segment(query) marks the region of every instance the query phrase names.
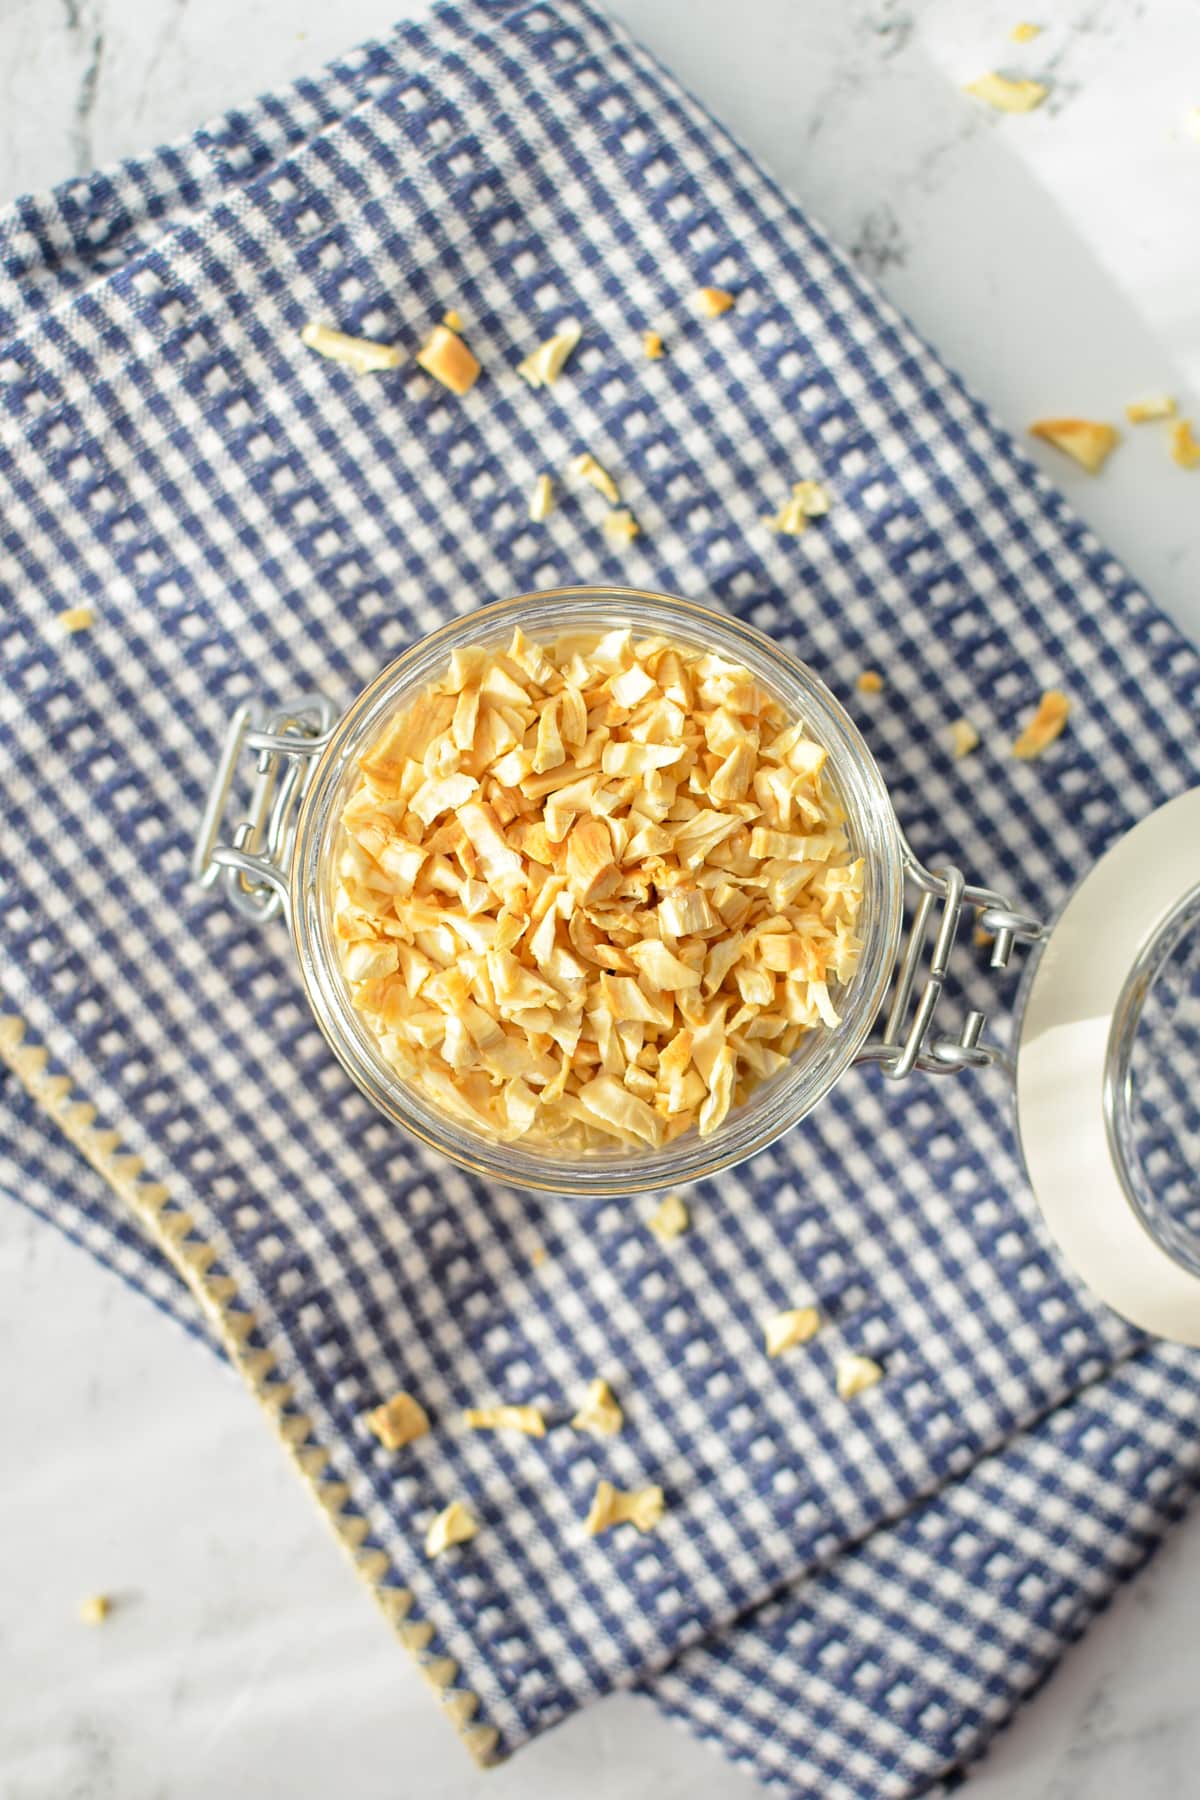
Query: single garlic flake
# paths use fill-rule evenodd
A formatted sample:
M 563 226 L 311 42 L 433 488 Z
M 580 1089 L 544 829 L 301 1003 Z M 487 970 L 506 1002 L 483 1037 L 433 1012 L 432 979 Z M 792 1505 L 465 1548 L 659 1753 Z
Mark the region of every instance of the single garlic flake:
M 411 1394 L 401 1391 L 366 1415 L 366 1425 L 387 1449 L 396 1450 L 428 1433 L 431 1424 L 424 1409 Z
M 463 1416 L 464 1425 L 475 1430 L 510 1430 L 538 1437 L 544 1436 L 546 1429 L 544 1417 L 540 1410 L 532 1405 L 500 1405 L 488 1408 L 465 1410 Z
M 777 514 L 767 518 L 765 522 L 782 535 L 798 536 L 806 529 L 810 520 L 828 514 L 829 500 L 826 490 L 817 481 L 805 480 L 793 484 L 792 495 L 780 508 Z
M 805 1343 L 814 1337 L 820 1327 L 820 1315 L 816 1306 L 807 1306 L 783 1311 L 767 1321 L 764 1327 L 765 1349 L 769 1357 L 777 1357 L 787 1350 Z
M 359 375 L 396 369 L 406 360 L 406 353 L 400 345 L 388 345 L 344 333 L 311 320 L 301 329 L 300 336 L 302 343 L 328 359 L 345 364 Z
M 99 1593 L 84 1598 L 79 1609 L 79 1617 L 82 1622 L 90 1626 L 97 1626 L 105 1622 L 113 1610 L 113 1601 L 107 1594 Z
M 1071 710 L 1071 702 L 1065 694 L 1058 690 L 1048 690 L 1042 696 L 1035 714 L 1013 743 L 1012 754 L 1020 760 L 1031 760 L 1041 755 L 1044 750 L 1061 735 Z
M 428 1530 L 425 1541 L 425 1554 L 432 1560 L 452 1545 L 468 1541 L 478 1533 L 478 1525 L 469 1510 L 458 1500 L 452 1502 L 435 1516 Z
M 660 332 L 648 328 L 642 335 L 643 352 L 648 360 L 660 360 L 664 354 L 664 342 Z
M 474 384 L 481 372 L 481 365 L 462 338 L 445 324 L 438 324 L 432 331 L 416 357 L 417 364 L 442 385 L 460 396 L 466 394 Z
M 619 1524 L 630 1523 L 643 1533 L 651 1531 L 662 1518 L 665 1508 L 665 1500 L 662 1488 L 656 1485 L 630 1491 L 618 1489 L 606 1480 L 600 1480 L 583 1528 L 590 1535 L 595 1536 Z
M 949 729 L 951 750 L 955 760 L 961 760 L 978 747 L 980 740 L 978 732 L 968 719 L 960 718 L 951 723 Z
M 809 518 L 824 516 L 829 510 L 829 500 L 828 493 L 822 485 L 814 480 L 808 479 L 793 484 L 793 496 L 798 501 Z
M 1176 410 L 1176 403 L 1173 397 L 1164 393 L 1147 397 L 1142 401 L 1130 403 L 1125 408 L 1127 420 L 1132 424 L 1161 421 L 1174 417 Z
M 1170 453 L 1176 464 L 1185 469 L 1191 469 L 1200 466 L 1200 443 L 1195 438 L 1191 420 L 1181 419 L 1173 425 L 1170 435 Z
M 604 518 L 603 527 L 606 536 L 613 541 L 627 545 L 640 533 L 640 527 L 628 508 L 619 508 L 608 513 Z
M 667 1194 L 647 1222 L 648 1227 L 660 1241 L 665 1243 L 679 1237 L 689 1228 L 690 1219 L 687 1207 L 679 1194 L 673 1192 Z
M 533 389 L 554 384 L 581 338 L 581 327 L 573 320 L 567 322 L 560 330 L 543 342 L 518 365 L 518 372 Z
M 884 1371 L 880 1365 L 872 1359 L 862 1354 L 852 1353 L 842 1357 L 837 1364 L 836 1375 L 836 1386 L 839 1397 L 847 1401 L 877 1384 L 882 1379 Z
M 735 304 L 735 296 L 726 289 L 708 286 L 698 290 L 696 298 L 700 311 L 706 316 L 715 318 L 729 311 Z
M 864 671 L 857 677 L 857 690 L 866 694 L 877 694 L 883 691 L 885 685 L 883 676 L 872 668 Z
M 1049 443 L 1069 456 L 1089 473 L 1097 474 L 1120 441 L 1120 435 L 1114 427 L 1107 423 L 1074 418 L 1053 418 L 1034 422 L 1029 428 L 1031 435 Z
M 542 474 L 537 477 L 529 503 L 528 516 L 531 521 L 540 523 L 545 521 L 553 509 L 554 504 L 553 481 L 549 474 Z
M 1035 23 L 1027 22 L 1019 22 L 1013 29 L 1010 35 L 1012 42 L 1023 43 L 1034 40 L 1042 33 L 1043 27 Z
M 57 623 L 68 635 L 74 635 L 89 629 L 94 625 L 96 616 L 92 607 L 81 605 L 64 610 L 57 615 Z
M 965 92 L 996 110 L 1012 113 L 1027 113 L 1038 107 L 1047 97 L 1049 90 L 1046 85 L 1030 79 L 1012 80 L 990 71 L 964 87 Z
M 572 472 L 597 489 L 611 505 L 616 506 L 619 501 L 619 492 L 616 484 L 611 475 L 602 467 L 590 452 L 583 452 L 573 460 L 570 466 Z
M 583 1405 L 570 1421 L 573 1428 L 596 1435 L 613 1435 L 620 1431 L 624 1422 L 624 1415 L 607 1381 L 597 1376 L 589 1385 Z

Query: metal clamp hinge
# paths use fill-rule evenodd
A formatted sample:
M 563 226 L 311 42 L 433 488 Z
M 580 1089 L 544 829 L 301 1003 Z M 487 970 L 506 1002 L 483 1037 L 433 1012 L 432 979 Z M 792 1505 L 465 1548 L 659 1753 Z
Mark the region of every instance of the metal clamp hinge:
M 988 889 L 968 884 L 958 868 L 929 871 L 905 844 L 905 874 L 921 892 L 898 969 L 882 1036 L 863 1045 L 855 1061 L 876 1063 L 890 1079 L 900 1079 L 917 1069 L 932 1073 L 957 1072 L 968 1067 L 981 1067 L 1005 1060 L 1001 1048 L 981 1041 L 987 1015 L 975 1009 L 968 1013 L 958 1037 L 934 1036 L 935 1017 L 945 984 L 950 957 L 965 910 L 974 913 L 977 926 L 995 935 L 990 964 L 997 971 L 1007 967 L 1014 944 L 1031 945 L 1042 937 L 1044 928 L 1036 918 L 1015 911 L 1004 898 Z M 932 928 L 933 938 L 924 984 L 914 1005 L 913 995 Z M 934 921 L 937 902 L 942 904 L 941 920 Z
M 288 869 L 299 804 L 336 720 L 336 711 L 327 700 L 311 697 L 271 712 L 263 701 L 249 701 L 240 706 L 231 719 L 206 802 L 193 852 L 191 875 L 204 888 L 220 882 L 227 902 L 242 915 L 262 921 L 286 909 L 288 898 Z M 242 752 L 254 755 L 255 773 L 245 816 L 224 838 L 225 819 Z

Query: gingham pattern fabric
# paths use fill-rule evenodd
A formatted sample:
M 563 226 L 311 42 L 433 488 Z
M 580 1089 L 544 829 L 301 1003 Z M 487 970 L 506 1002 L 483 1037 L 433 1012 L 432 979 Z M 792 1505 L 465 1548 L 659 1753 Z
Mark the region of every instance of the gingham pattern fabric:
M 686 1654 L 646 1686 L 662 1707 L 781 1795 L 824 1800 L 900 1800 L 954 1784 L 1127 1577 L 1138 1569 L 1194 1495 L 1200 1479 L 1194 1355 L 1162 1345 L 1134 1356 L 911 1512 L 732 1628 Z
M 930 351 L 720 129 L 635 48 L 583 6 L 479 2 L 413 27 L 172 151 L 14 209 L 0 225 L 8 338 L 0 348 L 1 769 L 7 804 L 0 993 L 212 1241 L 357 1505 L 508 1750 L 609 1687 L 651 1680 L 669 1705 L 794 1793 L 909 1794 L 967 1756 L 1165 1524 L 1198 1470 L 1183 1425 L 1196 1400 L 1196 1359 L 1152 1351 L 1074 1285 L 1048 1244 L 1020 1175 L 1002 1078 L 893 1087 L 860 1070 L 785 1142 L 690 1196 L 694 1230 L 668 1250 L 625 1204 L 568 1205 L 486 1188 L 400 1138 L 345 1084 L 307 1015 L 281 926 L 260 933 L 187 883 L 187 851 L 227 713 L 244 696 L 318 690 L 343 703 L 412 636 L 486 598 L 578 579 L 683 591 L 748 617 L 811 660 L 846 695 L 865 662 L 888 672 L 886 695 L 857 709 L 915 845 L 1047 909 L 1131 821 L 1193 779 L 1196 657 Z M 179 1311 L 168 1277 L 14 1094 L 2 1117 L 4 1182 Z M 358 383 L 297 344 L 307 317 L 413 346 L 448 306 L 460 311 L 487 375 L 461 402 L 412 369 Z M 524 517 L 532 478 L 586 446 L 616 472 L 644 534 L 618 556 L 577 496 L 536 529 Z M 628 1429 L 603 1445 L 556 1425 L 543 1441 L 464 1434 L 458 1411 L 489 1399 L 538 1401 L 560 1423 L 596 1372 L 621 1395 Z M 580 1522 L 599 1476 L 664 1484 L 669 1513 L 653 1537 L 584 1538 Z M 1015 722 L 1053 680 L 1080 700 L 1070 733 L 1040 766 L 1004 756 Z M 363 1409 L 401 1385 L 422 1395 L 438 1429 L 397 1459 L 364 1432 Z M 585 321 L 585 342 L 553 391 L 533 394 L 514 374 L 520 356 L 567 315 Z M 832 492 L 830 517 L 797 543 L 772 538 L 760 516 L 810 472 Z M 761 1320 L 811 1297 L 830 1323 L 803 1355 L 766 1362 Z M 454 1496 L 483 1524 L 473 1544 L 429 1565 L 419 1547 L 428 1518 Z M 886 1379 L 848 1407 L 833 1395 L 833 1368 L 846 1347 L 878 1357 Z M 952 764 L 942 728 L 967 712 L 984 735 L 976 758 Z M 689 298 L 705 282 L 737 291 L 735 312 L 702 324 Z M 991 975 L 964 958 L 963 1003 L 1000 1004 Z M 983 1546 L 955 1585 L 940 1546 L 966 1532 Z M 67 640 L 55 614 L 76 603 L 96 608 L 96 628 Z M 1120 1442 L 1089 1437 L 1088 1406 L 1127 1419 Z M 660 323 L 671 354 L 645 364 L 637 332 Z M 984 1551 L 1007 1542 L 1018 1581 L 1009 1593 Z M 954 1647 L 948 1664 L 921 1654 L 923 1631 Z M 833 1680 L 819 1649 L 833 1641 L 851 1660 Z M 996 1633 L 1024 1647 L 997 1675 Z

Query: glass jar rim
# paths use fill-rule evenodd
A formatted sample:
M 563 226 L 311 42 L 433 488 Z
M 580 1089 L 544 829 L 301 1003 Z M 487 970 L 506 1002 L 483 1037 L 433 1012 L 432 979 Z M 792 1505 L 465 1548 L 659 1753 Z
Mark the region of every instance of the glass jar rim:
M 588 584 L 518 595 L 458 616 L 411 645 L 364 688 L 334 727 L 308 785 L 297 819 L 290 867 L 291 923 L 304 985 L 316 1020 L 343 1068 L 379 1111 L 430 1148 L 484 1178 L 535 1191 L 597 1198 L 669 1188 L 712 1176 L 769 1146 L 817 1104 L 850 1067 L 882 1008 L 894 967 L 903 923 L 904 844 L 881 773 L 859 731 L 841 704 L 812 670 L 756 627 L 687 599 L 632 588 Z M 853 845 L 866 862 L 861 955 L 857 973 L 841 994 L 842 1021 L 822 1031 L 705 1140 L 690 1132 L 659 1149 L 564 1156 L 488 1137 L 437 1109 L 391 1070 L 349 999 L 333 943 L 327 879 L 341 814 L 338 799 L 356 760 L 384 721 L 440 672 L 454 649 L 496 641 L 515 624 L 534 639 L 552 623 L 553 635 L 588 625 L 610 629 L 624 624 L 698 644 L 750 668 L 824 746 Z

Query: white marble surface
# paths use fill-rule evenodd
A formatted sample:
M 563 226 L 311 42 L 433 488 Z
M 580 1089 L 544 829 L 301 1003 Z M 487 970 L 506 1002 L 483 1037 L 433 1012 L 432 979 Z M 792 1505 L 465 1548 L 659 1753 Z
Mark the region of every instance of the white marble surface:
M 753 1787 L 634 1699 L 617 1698 L 565 1726 L 486 1779 L 476 1775 L 339 1558 L 239 1389 L 206 1355 L 66 1244 L 7 1204 L 0 1211 L 0 1445 L 0 1793 L 8 1800 L 173 1800 L 343 1793 L 351 1800 L 471 1800 L 480 1792 L 529 1800 L 749 1800 Z M 1029 47 L 1008 44 L 1017 0 L 746 0 L 617 0 L 614 9 L 788 181 L 1015 428 L 1055 411 L 1115 417 L 1125 400 L 1166 386 L 1200 412 L 1200 147 L 1183 132 L 1184 111 L 1200 102 L 1200 11 L 1193 0 L 1029 0 L 1046 33 Z M 0 0 L 0 200 L 183 131 L 237 98 L 313 66 L 421 3 L 417 0 Z M 970 1800 L 1090 1800 L 1099 1794 L 1175 1800 L 1196 1792 L 1200 1720 L 1194 1621 L 1200 1613 L 1200 1516 L 1194 1517 L 1103 1621 L 971 1778 Z M 1160 430 L 1144 427 L 1094 481 L 1045 456 L 1095 526 L 1187 629 L 1200 636 L 1200 479 L 1170 465 Z M 997 118 L 974 108 L 959 84 L 988 67 L 1052 78 L 1054 100 L 1030 117 Z M 99 1587 L 119 1595 L 119 1610 L 100 1632 L 76 1623 L 78 1599 Z

